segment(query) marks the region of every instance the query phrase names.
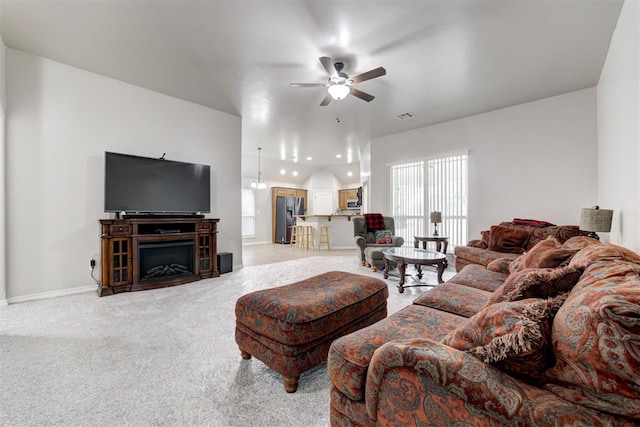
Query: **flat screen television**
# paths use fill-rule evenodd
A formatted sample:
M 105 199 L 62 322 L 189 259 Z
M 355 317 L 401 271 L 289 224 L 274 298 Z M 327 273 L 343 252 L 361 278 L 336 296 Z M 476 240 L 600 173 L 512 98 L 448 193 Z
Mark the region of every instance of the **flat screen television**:
M 154 214 L 181 214 L 206 213 L 210 212 L 210 166 L 109 152 L 105 152 L 105 212 L 149 213 Z

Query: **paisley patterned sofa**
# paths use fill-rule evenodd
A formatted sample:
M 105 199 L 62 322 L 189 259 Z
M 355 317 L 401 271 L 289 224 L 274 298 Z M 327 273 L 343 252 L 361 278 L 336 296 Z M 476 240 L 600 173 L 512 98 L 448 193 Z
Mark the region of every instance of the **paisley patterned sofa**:
M 520 223 L 516 222 L 502 222 L 481 233 L 481 239 L 470 240 L 466 246 L 457 246 L 454 250 L 456 271 L 460 271 L 467 264 L 477 264 L 486 266 L 491 262 L 500 258 L 507 258 L 514 259 L 524 252 L 529 250 L 539 242 L 549 237 L 557 238 L 561 243 L 572 237 L 580 235 L 585 236 L 589 233 L 579 230 L 578 226 L 572 225 L 563 225 L 533 226 Z M 492 236 L 497 234 L 496 230 L 501 231 L 509 229 L 522 232 L 517 237 L 513 234 L 508 236 L 507 240 Z M 534 220 L 521 220 L 525 222 Z
M 466 266 L 447 282 L 421 295 L 410 305 L 375 324 L 335 340 L 329 350 L 328 371 L 331 382 L 330 401 L 331 426 L 412 425 L 437 426 L 631 426 L 640 423 L 640 256 L 625 248 L 584 237 L 575 237 L 562 244 L 557 239 L 547 239 L 528 252 L 540 255 L 542 246 L 565 260 L 553 267 L 537 268 L 532 257 L 524 255 L 515 260 L 502 259 L 486 267 L 475 264 Z

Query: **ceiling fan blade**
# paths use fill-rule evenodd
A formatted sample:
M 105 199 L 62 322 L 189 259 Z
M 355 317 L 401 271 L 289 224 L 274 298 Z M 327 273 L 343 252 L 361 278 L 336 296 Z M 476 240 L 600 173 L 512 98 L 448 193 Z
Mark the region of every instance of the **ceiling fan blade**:
M 328 93 L 320 104 L 320 106 L 327 106 L 332 100 L 331 94 L 330 96 Z
M 368 71 L 351 78 L 352 79 L 354 83 L 358 83 L 375 78 L 386 75 L 386 69 L 382 67 L 378 67 L 378 68 Z
M 361 91 L 352 87 L 349 89 L 351 89 L 350 94 L 363 100 L 367 102 L 369 102 L 376 98 L 375 97 L 375 96 L 369 94 Z
M 319 59 L 325 69 L 331 78 L 339 78 L 338 73 L 335 67 L 331 58 L 329 57 L 320 57 Z
M 324 87 L 329 85 L 322 83 L 290 83 L 290 87 L 294 87 L 298 88 L 303 87 Z

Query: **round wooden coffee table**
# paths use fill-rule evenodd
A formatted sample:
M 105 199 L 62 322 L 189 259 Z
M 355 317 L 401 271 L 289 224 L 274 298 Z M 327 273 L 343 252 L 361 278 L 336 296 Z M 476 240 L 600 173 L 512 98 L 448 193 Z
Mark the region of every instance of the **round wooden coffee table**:
M 387 279 L 389 274 L 389 265 L 390 261 L 395 261 L 398 267 L 400 279 L 398 286 L 399 293 L 403 293 L 405 287 L 414 286 L 434 286 L 427 284 L 405 285 L 405 278 L 406 266 L 409 264 L 414 264 L 418 272 L 418 278 L 422 279 L 422 265 L 436 265 L 438 282 L 443 283 L 442 275 L 446 267 L 446 255 L 438 252 L 422 249 L 403 247 L 393 247 L 382 251 L 385 265 L 384 274 L 384 278 Z

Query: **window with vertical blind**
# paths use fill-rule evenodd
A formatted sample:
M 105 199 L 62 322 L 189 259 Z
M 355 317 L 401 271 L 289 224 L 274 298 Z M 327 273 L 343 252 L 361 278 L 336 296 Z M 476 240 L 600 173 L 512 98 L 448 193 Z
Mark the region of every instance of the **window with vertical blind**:
M 255 237 L 255 191 L 252 189 L 242 189 L 242 237 Z
M 413 245 L 413 236 L 420 235 L 432 235 L 434 225 L 429 223 L 429 213 L 435 211 L 441 211 L 443 223 L 438 224 L 438 232 L 440 236 L 449 236 L 449 250 L 458 245 L 464 245 L 467 241 L 467 201 L 468 173 L 467 168 L 468 154 L 462 154 L 392 165 L 390 167 L 390 181 L 391 215 L 395 218 L 396 234 L 403 237 L 406 245 Z

